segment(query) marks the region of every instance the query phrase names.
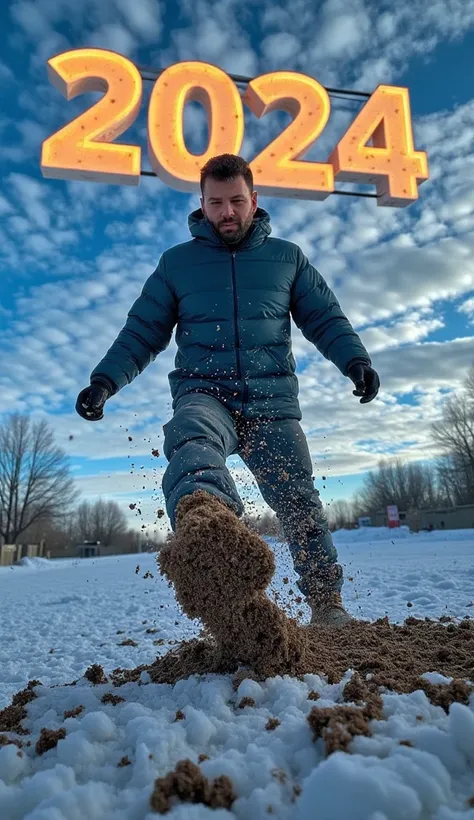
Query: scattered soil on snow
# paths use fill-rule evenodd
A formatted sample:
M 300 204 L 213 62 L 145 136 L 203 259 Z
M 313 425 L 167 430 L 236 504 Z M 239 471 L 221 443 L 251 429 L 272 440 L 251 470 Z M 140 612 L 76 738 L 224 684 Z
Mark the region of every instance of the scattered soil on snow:
M 301 626 L 267 597 L 266 590 L 275 570 L 274 555 L 264 540 L 248 529 L 216 496 L 200 491 L 185 497 L 179 504 L 175 533 L 169 537 L 158 558 L 161 573 L 174 585 L 177 599 L 190 618 L 200 618 L 205 625 L 200 637 L 184 642 L 152 663 L 129 670 L 116 669 L 107 677 L 99 663 L 89 667 L 83 676 L 94 685 L 140 681 L 142 672 L 148 672 L 152 682 L 174 683 L 193 674 L 232 673 L 235 690 L 244 678 L 262 680 L 279 674 L 301 677 L 309 672 L 326 677 L 329 683 L 338 683 L 349 668 L 355 670 L 351 680 L 344 686 L 341 703 L 329 708 L 313 707 L 307 719 L 315 740 L 323 739 L 326 754 L 346 749 L 355 735 L 370 735 L 370 720 L 383 718 L 381 692 L 388 689 L 405 694 L 421 688 L 432 702 L 448 712 L 452 702 L 468 703 L 474 680 L 474 621 L 467 618 L 459 624 L 409 618 L 401 625 L 391 624 L 386 616 L 373 623 L 355 620 L 339 629 L 316 626 Z M 164 814 L 178 801 L 203 804 L 213 808 L 230 808 L 235 798 L 231 781 L 224 776 L 210 782 L 191 760 L 181 760 L 167 776 L 156 779 L 150 807 Z M 0 711 L 0 731 L 19 735 L 30 734 L 21 724 L 27 714 L 25 706 L 36 696 L 32 688 L 41 682 L 32 681 L 13 697 L 11 705 Z M 35 748 L 38 755 L 54 747 L 66 731 L 43 728 Z M 454 679 L 449 684 L 433 684 L 419 677 L 430 670 Z M 115 704 L 124 698 L 107 692 L 101 702 Z M 256 706 L 252 698 L 243 698 L 237 705 L 241 708 Z M 280 724 L 277 718 L 269 718 L 265 730 L 272 731 Z M 0 734 L 0 745 L 22 742 Z M 64 717 L 76 717 L 82 710 L 82 706 L 64 713 Z M 308 700 L 319 700 L 318 692 L 311 691 Z M 124 756 L 117 766 L 126 766 L 130 762 Z M 178 711 L 174 720 L 184 719 L 184 714 Z
M 474 680 L 474 621 L 467 619 L 458 624 L 408 618 L 403 625 L 393 625 L 385 616 L 374 623 L 355 620 L 340 629 L 316 626 L 302 627 L 276 606 L 265 593 L 274 571 L 274 556 L 266 542 L 250 530 L 216 497 L 201 490 L 183 498 L 178 506 L 176 533 L 170 537 L 158 556 L 160 570 L 174 585 L 177 599 L 190 619 L 200 617 L 205 626 L 206 637 L 184 642 L 149 666 L 126 672 L 115 671 L 114 682 L 119 683 L 138 678 L 141 671 L 148 671 L 153 681 L 173 683 L 192 674 L 233 672 L 244 666 L 238 673 L 241 679 L 250 676 L 261 679 L 278 674 L 301 675 L 315 673 L 327 676 L 330 683 L 339 682 L 349 667 L 357 670 L 364 678 L 370 673 L 373 685 L 407 693 L 422 688 L 432 702 L 447 708 L 455 700 L 467 703 L 471 687 L 463 679 Z M 433 685 L 419 677 L 427 671 L 436 671 L 455 679 L 450 685 Z

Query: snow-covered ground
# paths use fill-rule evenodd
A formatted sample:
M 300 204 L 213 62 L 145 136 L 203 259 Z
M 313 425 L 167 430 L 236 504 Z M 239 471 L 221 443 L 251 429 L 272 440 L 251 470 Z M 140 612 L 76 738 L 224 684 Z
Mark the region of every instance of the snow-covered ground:
M 94 686 L 82 676 L 88 666 L 98 662 L 106 671 L 148 663 L 180 641 L 200 633 L 201 624 L 187 620 L 176 604 L 172 591 L 158 573 L 153 555 L 146 554 L 77 561 L 27 561 L 21 566 L 0 569 L 0 709 L 32 678 L 41 680 L 23 725 L 30 729 L 31 746 L 0 745 L 0 820 L 109 820 L 151 820 L 158 815 L 149 806 L 155 778 L 166 776 L 182 760 L 200 761 L 200 770 L 211 781 L 222 774 L 230 777 L 236 797 L 230 810 L 177 802 L 167 815 L 178 820 L 201 818 L 294 818 L 298 820 L 474 820 L 474 694 L 468 706 L 454 703 L 447 714 L 420 691 L 405 695 L 383 693 L 384 719 L 372 723 L 372 737 L 355 737 L 347 752 L 336 752 L 326 757 L 321 740 L 313 742 L 307 716 L 316 703 L 307 697 L 312 690 L 320 695 L 317 707 L 329 707 L 341 701 L 342 689 L 353 672 L 349 668 L 342 683 L 332 684 L 315 674 L 303 678 L 275 677 L 261 684 L 247 678 L 234 692 L 231 675 L 194 676 L 174 685 L 129 683 L 117 688 L 110 683 Z M 346 608 L 357 617 L 374 620 L 388 614 L 390 621 L 401 623 L 407 617 L 474 616 L 474 531 L 435 532 L 410 535 L 406 529 L 395 531 L 369 529 L 336 533 L 335 539 L 346 577 L 343 595 Z M 277 571 L 272 585 L 291 614 L 301 611 L 308 621 L 309 609 L 292 603 L 295 578 L 286 547 L 271 541 L 277 556 Z M 51 750 L 37 756 L 34 748 L 42 728 L 66 730 L 66 736 Z M 100 702 L 106 691 L 125 699 L 116 705 Z M 83 706 L 77 717 L 64 718 L 64 711 Z M 265 729 L 270 717 L 281 721 L 273 731 Z M 245 696 L 252 698 L 256 705 L 238 708 Z M 78 679 L 77 686 L 49 688 Z M 129 638 L 138 645 L 120 645 Z

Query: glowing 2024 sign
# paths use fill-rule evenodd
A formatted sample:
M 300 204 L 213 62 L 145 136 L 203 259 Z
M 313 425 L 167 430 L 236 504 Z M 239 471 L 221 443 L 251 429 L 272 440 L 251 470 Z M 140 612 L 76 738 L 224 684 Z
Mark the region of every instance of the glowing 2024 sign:
M 220 68 L 204 62 L 186 61 L 173 64 L 163 71 L 154 84 L 148 110 L 148 146 L 150 162 L 157 176 L 171 187 L 186 192 L 198 192 L 201 168 L 211 157 L 224 153 L 239 154 L 244 135 L 243 102 L 258 118 L 275 109 L 287 111 L 294 119 L 250 164 L 258 191 L 265 195 L 321 200 L 334 192 L 334 180 L 376 184 L 379 205 L 403 207 L 418 199 L 418 185 L 429 178 L 426 153 L 414 149 L 408 89 L 389 85 L 378 86 L 325 162 L 303 161 L 299 159 L 321 134 L 329 118 L 330 102 L 326 89 L 313 78 L 297 72 L 279 71 L 265 74 L 251 80 L 242 98 L 232 79 Z M 87 48 L 63 52 L 47 62 L 49 80 L 68 100 L 86 91 L 105 91 L 104 96 L 90 108 L 42 143 L 41 169 L 44 177 L 138 185 L 140 178 L 141 150 L 139 146 L 112 143 L 137 119 L 142 99 L 142 78 L 136 66 L 122 55 L 108 50 Z M 186 147 L 183 131 L 184 104 L 193 99 L 205 107 L 209 124 L 208 149 L 201 155 L 191 154 Z

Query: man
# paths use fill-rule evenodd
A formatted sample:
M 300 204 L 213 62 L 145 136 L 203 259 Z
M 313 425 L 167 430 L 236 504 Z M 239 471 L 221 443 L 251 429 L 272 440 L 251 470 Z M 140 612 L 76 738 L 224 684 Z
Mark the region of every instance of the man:
M 218 496 L 240 517 L 244 509 L 225 459 L 237 452 L 255 476 L 263 497 L 280 519 L 299 577 L 298 585 L 312 609 L 312 622 L 339 626 L 351 620 L 341 603 L 342 571 L 312 475 L 312 464 L 306 439 L 299 423 L 302 416 L 297 397 L 298 386 L 291 346 L 291 315 L 303 334 L 355 384 L 354 394 L 364 403 L 371 401 L 378 393 L 379 379 L 367 352 L 326 283 L 295 243 L 270 237 L 270 215 L 257 205 L 251 169 L 242 157 L 226 154 L 211 159 L 201 170 L 201 208 L 189 214 L 188 223 L 193 239 L 166 250 L 129 312 L 125 326 L 91 376 L 91 385 L 80 392 L 75 409 L 87 420 L 102 419 L 104 402 L 137 376 L 168 345 L 175 325 L 178 350 L 174 369 L 169 375 L 174 415 L 164 427 L 164 453 L 169 462 L 162 482 L 167 511 L 174 531 L 179 499 L 199 489 Z

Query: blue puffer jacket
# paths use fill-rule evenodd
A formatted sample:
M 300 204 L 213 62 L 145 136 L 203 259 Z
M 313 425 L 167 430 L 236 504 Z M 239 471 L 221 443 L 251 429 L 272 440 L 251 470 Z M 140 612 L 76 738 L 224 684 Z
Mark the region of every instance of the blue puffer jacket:
M 180 397 L 192 391 L 212 393 L 232 411 L 239 410 L 247 417 L 301 418 L 294 358 L 291 349 L 290 314 L 305 336 L 347 376 L 348 365 L 355 360 L 370 364 L 370 358 L 360 339 L 343 313 L 334 294 L 297 245 L 289 241 L 269 237 L 271 230 L 269 213 L 257 207 L 252 226 L 236 251 L 228 247 L 199 209 L 189 215 L 188 222 L 193 239 L 163 252 L 156 271 L 147 279 L 141 294 L 131 308 L 125 325 L 103 359 L 92 372 L 91 377 L 104 380 L 115 393 L 137 376 L 169 343 L 175 326 L 178 351 L 169 379 L 174 408 Z

